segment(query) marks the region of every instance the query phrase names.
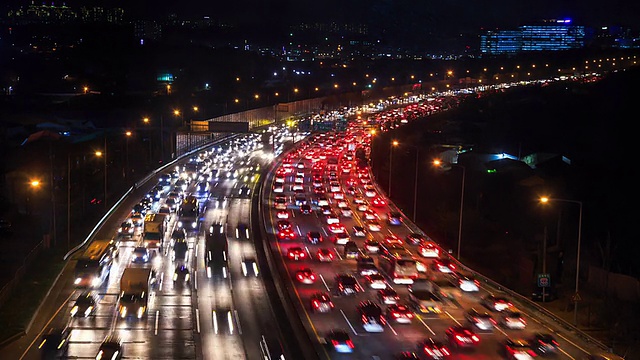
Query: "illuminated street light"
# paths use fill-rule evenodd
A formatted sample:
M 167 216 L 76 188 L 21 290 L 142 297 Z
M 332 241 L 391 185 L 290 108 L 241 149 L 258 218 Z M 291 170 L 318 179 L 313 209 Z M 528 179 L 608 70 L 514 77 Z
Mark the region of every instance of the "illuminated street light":
M 461 241 L 463 214 L 464 197 L 466 169 L 463 165 L 450 163 L 446 165 L 453 167 L 458 167 L 462 169 L 461 192 L 460 200 L 459 221 L 458 234 L 457 255 L 457 259 L 460 260 Z M 444 163 L 439 159 L 435 159 L 433 162 L 434 166 L 439 167 L 443 167 Z
M 574 324 L 577 328 L 578 324 L 578 303 L 577 301 L 579 297 L 579 282 L 580 264 L 581 242 L 582 220 L 583 209 L 583 205 L 582 201 L 553 198 L 544 196 L 539 199 L 542 204 L 547 204 L 551 202 L 566 202 L 580 205 L 579 206 L 579 215 L 578 228 L 577 243 L 576 266 L 575 286 L 574 303 Z
M 389 171 L 388 190 L 387 195 L 390 199 L 391 197 L 391 185 L 392 169 L 392 165 L 393 147 L 394 147 L 398 146 L 399 142 L 397 140 L 393 140 L 390 145 L 390 152 L 389 167 Z
M 32 188 L 39 188 L 41 184 L 40 180 L 34 179 L 29 182 L 31 183 L 29 183 Z

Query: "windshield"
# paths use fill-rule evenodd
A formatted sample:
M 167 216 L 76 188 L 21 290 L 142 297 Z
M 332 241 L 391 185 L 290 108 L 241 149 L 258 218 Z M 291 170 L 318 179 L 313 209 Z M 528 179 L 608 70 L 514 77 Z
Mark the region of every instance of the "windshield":
M 93 272 L 97 271 L 100 267 L 100 263 L 96 260 L 88 259 L 79 259 L 77 263 L 75 268 L 76 272 Z

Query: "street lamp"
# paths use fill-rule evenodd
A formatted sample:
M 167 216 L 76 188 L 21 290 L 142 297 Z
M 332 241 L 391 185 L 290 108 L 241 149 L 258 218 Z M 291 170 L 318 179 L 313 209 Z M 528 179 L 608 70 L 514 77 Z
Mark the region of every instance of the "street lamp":
M 107 183 L 107 160 L 106 143 L 106 139 L 105 142 L 105 148 L 104 152 L 99 150 L 94 153 L 98 157 L 102 157 L 104 160 L 104 204 L 105 210 L 107 207 L 107 188 L 108 190 Z
M 405 146 L 413 148 L 416 152 L 415 169 L 414 188 L 413 205 L 412 220 L 415 224 L 416 219 L 417 209 L 417 198 L 418 184 L 419 164 L 419 160 L 420 150 L 418 146 L 407 144 L 402 144 L 402 146 Z
M 462 169 L 461 192 L 460 200 L 459 221 L 458 232 L 457 255 L 457 259 L 460 260 L 461 240 L 462 229 L 463 219 L 463 213 L 464 197 L 466 169 L 463 165 L 450 163 L 448 165 L 452 167 L 458 167 Z M 433 161 L 434 165 L 438 167 L 443 167 L 443 162 L 437 159 Z
M 391 185 L 392 169 L 392 165 L 393 147 L 400 145 L 399 144 L 398 140 L 393 140 L 390 145 L 390 150 L 389 169 L 388 189 L 388 190 L 387 194 L 390 199 L 391 197 Z
M 546 204 L 550 202 L 566 202 L 580 205 L 579 206 L 579 217 L 578 228 L 577 243 L 576 266 L 575 288 L 574 301 L 574 324 L 577 328 L 578 324 L 578 309 L 579 289 L 580 258 L 581 248 L 582 217 L 583 211 L 583 204 L 581 201 L 564 199 L 544 197 L 540 197 L 540 203 Z
M 129 164 L 129 137 L 130 139 L 133 133 L 131 131 L 127 131 L 125 132 L 126 140 L 126 165 L 125 170 L 126 168 L 126 173 L 125 177 L 128 178 L 129 176 L 130 169 Z

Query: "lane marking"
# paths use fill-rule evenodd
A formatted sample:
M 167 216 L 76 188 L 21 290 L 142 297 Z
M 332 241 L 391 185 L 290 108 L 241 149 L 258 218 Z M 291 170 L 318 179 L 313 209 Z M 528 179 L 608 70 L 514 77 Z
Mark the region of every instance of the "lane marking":
M 239 335 L 242 335 L 242 331 L 239 316 L 238 311 L 234 309 L 233 311 L 236 319 L 236 322 L 238 330 Z
M 430 333 L 434 336 L 436 335 L 434 331 L 425 323 L 420 315 L 416 314 L 416 318 L 428 329 Z
M 319 274 L 319 276 L 321 279 L 324 285 L 327 290 L 327 292 L 330 292 L 330 289 L 327 284 L 322 274 Z
M 347 318 L 345 314 L 341 308 L 340 311 L 343 317 L 354 334 L 354 335 L 358 336 L 358 334 L 352 325 Z
M 196 318 L 196 329 L 197 333 L 200 333 L 200 322 L 199 309 L 196 308 L 196 314 L 195 312 Z
M 156 310 L 155 323 L 154 335 L 158 335 L 159 317 L 159 310 Z
M 218 326 L 218 322 L 217 317 L 216 310 L 212 310 L 212 317 L 214 332 L 216 334 L 218 334 L 219 329 Z

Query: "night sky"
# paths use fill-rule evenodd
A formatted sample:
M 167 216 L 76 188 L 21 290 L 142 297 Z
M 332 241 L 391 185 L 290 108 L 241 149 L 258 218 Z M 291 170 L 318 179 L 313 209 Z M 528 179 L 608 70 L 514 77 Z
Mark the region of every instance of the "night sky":
M 433 23 L 438 27 L 460 31 L 474 30 L 480 28 L 513 27 L 544 18 L 572 18 L 576 24 L 593 26 L 619 24 L 636 28 L 640 27 L 640 1 L 628 0 L 599 1 L 595 0 L 523 0 L 519 1 L 507 0 L 491 0 L 487 1 L 467 0 L 434 1 L 384 0 L 237 0 L 226 2 L 215 0 L 154 0 L 66 0 L 66 4 L 73 7 L 85 5 L 99 5 L 105 7 L 123 7 L 131 17 L 142 18 L 160 17 L 174 12 L 181 17 L 198 18 L 202 15 L 243 25 L 290 24 L 312 21 L 360 22 L 365 23 L 376 22 L 393 26 L 415 26 L 421 23 Z M 8 7 L 17 4 L 28 4 L 31 0 L 2 0 Z

